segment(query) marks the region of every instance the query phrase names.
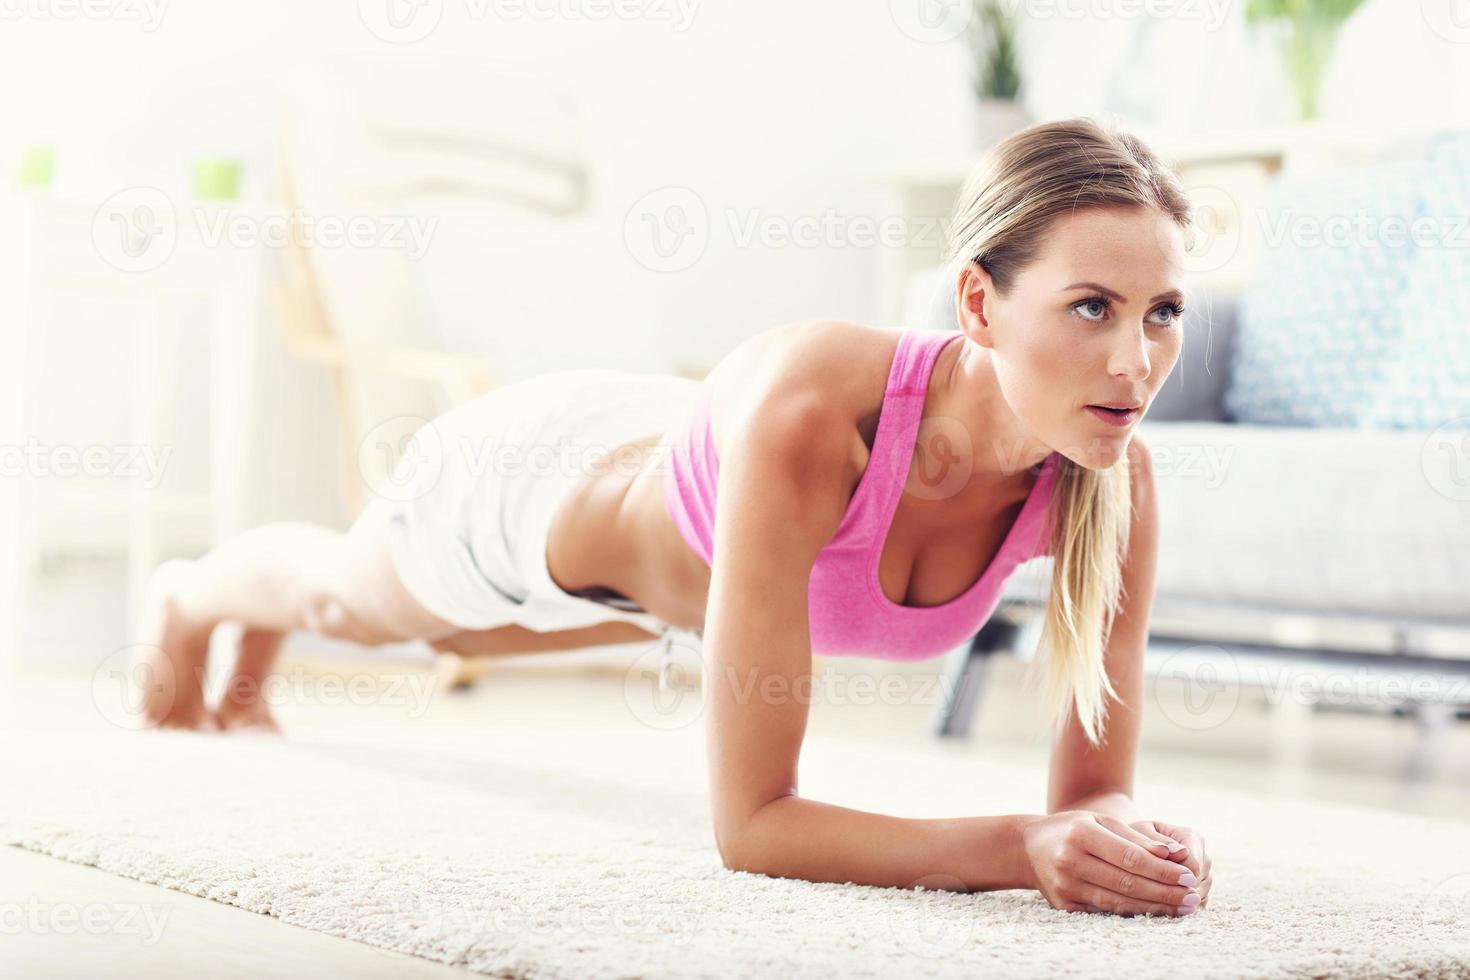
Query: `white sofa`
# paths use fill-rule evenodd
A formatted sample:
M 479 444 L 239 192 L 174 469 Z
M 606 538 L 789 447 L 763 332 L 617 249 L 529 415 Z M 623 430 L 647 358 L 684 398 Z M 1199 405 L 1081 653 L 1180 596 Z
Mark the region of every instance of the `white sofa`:
M 1178 649 L 1207 650 L 1232 661 L 1215 665 L 1213 676 L 1245 679 L 1240 665 L 1265 657 L 1305 659 L 1332 669 L 1387 669 L 1464 677 L 1465 685 L 1433 684 L 1430 696 L 1398 707 L 1441 725 L 1470 707 L 1470 433 L 1457 432 L 1453 441 L 1429 432 L 1249 425 L 1232 421 L 1223 405 L 1236 327 L 1236 302 L 1216 299 L 1208 316 L 1189 320 L 1184 354 L 1139 427 L 1155 458 L 1162 540 L 1151 630 L 1151 673 Z M 946 735 L 964 734 L 978 698 L 985 658 L 997 651 L 1030 657 L 1049 586 L 1050 558 L 1022 564 L 1007 584 L 1000 610 L 967 650 L 958 650 L 950 663 L 953 696 L 938 711 L 935 730 Z M 957 329 L 947 289 L 937 288 L 921 318 L 933 328 Z

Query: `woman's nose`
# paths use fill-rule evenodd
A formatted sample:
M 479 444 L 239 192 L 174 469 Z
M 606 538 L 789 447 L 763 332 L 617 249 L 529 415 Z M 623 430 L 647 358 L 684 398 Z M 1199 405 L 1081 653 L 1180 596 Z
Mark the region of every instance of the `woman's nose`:
M 1151 370 L 1150 360 L 1148 354 L 1146 337 L 1141 327 L 1137 330 L 1121 331 L 1118 345 L 1111 351 L 1109 369 L 1110 374 L 1121 375 L 1135 381 L 1147 380 Z

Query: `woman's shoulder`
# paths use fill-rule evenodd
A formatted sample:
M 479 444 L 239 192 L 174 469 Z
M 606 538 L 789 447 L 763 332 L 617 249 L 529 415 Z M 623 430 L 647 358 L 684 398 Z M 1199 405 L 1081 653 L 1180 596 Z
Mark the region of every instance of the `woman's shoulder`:
M 881 410 L 887 380 L 900 335 L 899 330 L 834 319 L 811 319 L 786 323 L 768 329 L 742 342 L 720 361 L 707 378 L 715 408 L 711 419 L 717 434 L 754 411 L 763 414 L 787 408 L 810 411 L 837 421 L 858 425 Z
M 841 469 L 841 504 L 846 507 L 866 467 L 882 407 L 889 372 L 901 331 L 838 320 L 807 320 L 775 326 L 738 346 L 710 374 L 710 430 L 718 458 L 726 458 L 727 434 L 743 424 L 754 434 L 763 455 L 787 458 L 810 480 L 813 494 L 830 488 L 829 467 Z

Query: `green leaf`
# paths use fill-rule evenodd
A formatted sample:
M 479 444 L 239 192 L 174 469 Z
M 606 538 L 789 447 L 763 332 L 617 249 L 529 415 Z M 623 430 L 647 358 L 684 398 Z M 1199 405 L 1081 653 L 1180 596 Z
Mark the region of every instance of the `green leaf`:
M 1018 95 L 1021 84 L 1018 49 L 1016 39 L 1019 20 L 1006 9 L 1001 0 L 973 0 L 973 16 L 970 26 L 970 42 L 975 58 L 975 78 L 976 94 L 981 98 L 1014 99 Z
M 1341 23 L 1354 13 L 1364 0 L 1248 0 L 1246 11 L 1247 21 L 1252 22 L 1282 19 L 1298 22 L 1311 21 Z

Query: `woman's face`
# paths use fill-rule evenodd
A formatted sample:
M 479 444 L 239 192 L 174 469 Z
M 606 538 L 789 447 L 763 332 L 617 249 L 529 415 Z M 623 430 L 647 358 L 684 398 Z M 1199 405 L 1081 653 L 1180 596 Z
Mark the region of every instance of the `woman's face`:
M 971 339 L 991 349 L 995 373 L 1010 408 L 1030 435 L 1086 468 L 1108 468 L 1124 454 L 1138 422 L 1172 370 L 1181 352 L 1183 338 L 1179 312 L 1182 308 L 1183 233 L 1175 222 L 1155 208 L 1079 210 L 1054 220 L 1038 259 L 1023 270 L 1006 296 L 997 295 L 987 273 L 975 262 L 961 284 L 961 326 Z M 1131 413 L 1112 414 L 1089 406 L 1139 406 Z

